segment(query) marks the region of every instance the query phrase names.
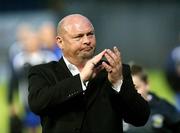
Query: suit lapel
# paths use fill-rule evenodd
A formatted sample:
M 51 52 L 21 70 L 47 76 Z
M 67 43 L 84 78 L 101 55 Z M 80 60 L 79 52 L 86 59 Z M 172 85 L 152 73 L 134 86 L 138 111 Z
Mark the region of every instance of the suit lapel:
M 93 80 L 89 82 L 87 87 L 86 91 L 85 95 L 86 93 L 86 99 L 87 103 L 86 101 L 87 105 L 86 103 L 87 106 L 86 107 L 88 111 L 88 108 L 92 105 L 95 100 L 98 93 L 98 89 L 96 85 L 95 84 L 94 80 Z
M 106 83 L 103 81 L 106 79 L 106 75 L 104 75 L 105 73 L 103 72 L 99 74 L 98 75 L 98 76 L 92 80 L 90 81 L 89 81 L 86 92 L 87 102 L 87 109 L 91 107 L 92 104 L 96 101 L 97 97 L 99 97 L 100 94 L 101 96 L 102 87 L 102 83 Z
M 62 57 L 59 61 L 57 67 L 56 65 L 57 76 L 60 78 L 66 78 L 72 76 L 71 72 L 70 72 L 65 63 Z

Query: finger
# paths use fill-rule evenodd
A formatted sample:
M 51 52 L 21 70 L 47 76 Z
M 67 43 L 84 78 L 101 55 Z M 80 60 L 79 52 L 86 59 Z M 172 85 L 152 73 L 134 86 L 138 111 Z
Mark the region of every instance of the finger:
M 112 67 L 105 62 L 102 62 L 102 64 L 108 73 L 111 73 L 112 71 Z
M 114 66 L 115 64 L 115 63 L 111 56 L 107 53 L 105 53 L 105 56 L 107 60 L 108 61 L 110 66 Z
M 113 49 L 114 51 L 114 52 L 116 55 L 117 56 L 121 58 L 121 54 L 117 47 L 115 45 Z
M 108 49 L 106 53 L 115 61 L 117 60 L 116 54 L 112 51 L 109 49 Z
M 116 55 L 116 57 L 117 57 L 115 62 L 117 63 L 115 64 L 120 64 L 121 66 L 122 62 L 121 57 L 121 53 L 120 52 L 116 46 L 115 47 L 114 45 L 113 50 Z

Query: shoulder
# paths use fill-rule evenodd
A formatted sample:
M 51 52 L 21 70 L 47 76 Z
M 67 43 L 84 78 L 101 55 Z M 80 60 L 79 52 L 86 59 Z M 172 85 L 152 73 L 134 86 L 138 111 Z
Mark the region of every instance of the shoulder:
M 178 113 L 178 112 L 175 106 L 167 101 L 167 100 L 164 99 L 151 92 L 149 95 L 152 97 L 152 101 L 151 99 L 150 102 L 149 102 L 151 106 L 155 107 L 153 106 L 155 106 L 162 109 L 162 111 L 170 112 L 174 113 Z
M 12 62 L 14 69 L 18 69 L 22 68 L 25 63 L 27 62 L 27 57 L 26 59 L 27 54 L 25 52 L 21 52 L 19 53 L 13 57 Z
M 51 61 L 51 62 L 37 65 L 31 67 L 29 73 L 34 72 L 39 72 L 46 71 L 50 71 L 54 69 L 54 67 L 55 69 L 58 64 L 58 62 L 56 61 Z

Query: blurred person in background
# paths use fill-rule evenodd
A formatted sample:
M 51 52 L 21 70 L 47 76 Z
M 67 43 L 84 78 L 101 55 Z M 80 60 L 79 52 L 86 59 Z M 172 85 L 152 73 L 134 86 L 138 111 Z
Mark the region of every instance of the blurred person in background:
M 130 65 L 132 77 L 135 87 L 140 94 L 144 97 L 144 99 L 148 101 L 150 106 L 151 112 L 149 119 L 145 126 L 141 127 L 135 127 L 129 124 L 125 123 L 124 124 L 124 132 L 129 133 L 180 133 L 180 114 L 175 107 L 175 106 L 169 103 L 165 100 L 159 97 L 150 91 L 150 86 L 148 80 L 148 76 L 145 70 L 139 65 L 132 63 Z
M 149 107 L 147 101 L 142 98 L 137 92 L 134 87 L 131 77 L 129 66 L 124 64 L 122 65 L 121 55 L 117 47 L 114 47 L 113 50 L 108 49 L 101 52 L 98 55 L 94 56 L 96 45 L 96 40 L 94 28 L 89 19 L 79 14 L 72 14 L 65 17 L 59 22 L 58 27 L 57 43 L 63 52 L 63 57 L 57 62 L 55 61 L 41 65 L 38 65 L 31 68 L 28 75 L 29 81 L 29 104 L 32 111 L 39 115 L 41 119 L 42 129 L 42 133 L 72 133 L 76 132 L 81 133 L 100 133 L 106 132 L 119 133 L 123 132 L 122 125 L 122 119 L 136 126 L 141 126 L 145 124 L 149 115 Z M 108 63 L 106 61 L 100 62 L 103 57 L 107 59 Z
M 24 40 L 18 40 L 21 44 L 22 47 L 20 51 L 15 54 L 12 58 L 12 68 L 15 74 L 11 74 L 11 77 L 10 84 L 15 84 L 10 86 L 9 95 L 10 106 L 14 99 L 13 97 L 14 95 L 13 93 L 16 88 L 18 89 L 19 98 L 20 102 L 23 106 L 24 114 L 22 117 L 22 122 L 23 130 L 25 130 L 25 132 L 31 133 L 35 133 L 39 130 L 38 129 L 40 123 L 39 116 L 37 116 L 33 113 L 30 111 L 27 100 L 27 90 L 28 86 L 27 77 L 27 73 L 30 67 L 39 64 L 41 64 L 49 62 L 53 60 L 57 60 L 56 56 L 51 52 L 49 51 L 45 51 L 41 50 L 41 43 L 38 36 L 37 31 L 36 31 L 32 28 L 33 26 L 27 30 L 24 34 L 25 38 L 22 39 Z M 16 108 L 18 108 L 17 105 L 13 105 L 12 109 L 12 113 L 13 115 L 17 113 Z M 16 130 L 16 129 L 12 123 L 11 128 L 11 132 L 17 131 Z M 13 123 L 16 124 L 14 121 Z
M 40 41 L 42 44 L 42 49 L 45 50 L 53 52 L 57 58 L 57 62 L 62 56 L 62 52 L 61 49 L 57 46 L 55 38 L 56 36 L 56 32 L 55 28 L 56 29 L 53 23 L 49 21 L 45 21 L 47 22 L 43 22 L 41 26 L 39 28 L 39 37 Z
M 16 34 L 16 41 L 10 46 L 8 56 L 9 72 L 10 74 L 8 82 L 8 93 L 7 99 L 8 97 L 8 102 L 10 110 L 9 114 L 10 120 L 9 127 L 10 133 L 22 133 L 23 128 L 23 124 L 22 120 L 21 120 L 19 115 L 19 111 L 14 99 L 15 92 L 19 91 L 18 90 L 18 76 L 13 64 L 13 61 L 15 56 L 23 51 L 23 45 L 27 39 L 29 34 L 31 30 L 31 26 L 27 23 L 22 23 L 17 27 Z
M 28 36 L 28 34 L 31 30 L 31 26 L 27 23 L 23 23 L 19 25 L 18 24 L 16 31 L 16 41 L 11 45 L 9 49 L 9 53 L 8 58 L 9 56 L 9 61 L 12 62 L 12 60 L 16 54 L 17 55 L 20 51 L 21 52 L 23 48 L 23 46 L 22 44 L 24 43 Z
M 171 88 L 175 93 L 176 105 L 180 113 L 180 46 L 178 46 L 174 48 L 171 52 L 167 59 L 166 65 L 165 68 L 165 74 L 168 82 Z

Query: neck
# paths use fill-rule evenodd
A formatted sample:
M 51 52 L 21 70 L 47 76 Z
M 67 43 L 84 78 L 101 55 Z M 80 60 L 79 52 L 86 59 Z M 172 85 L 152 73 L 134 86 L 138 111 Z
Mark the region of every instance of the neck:
M 66 57 L 65 57 L 70 63 L 76 66 L 79 70 L 80 71 L 81 71 L 88 60 L 83 59 L 81 60 L 82 59 L 74 60 L 74 58 Z

